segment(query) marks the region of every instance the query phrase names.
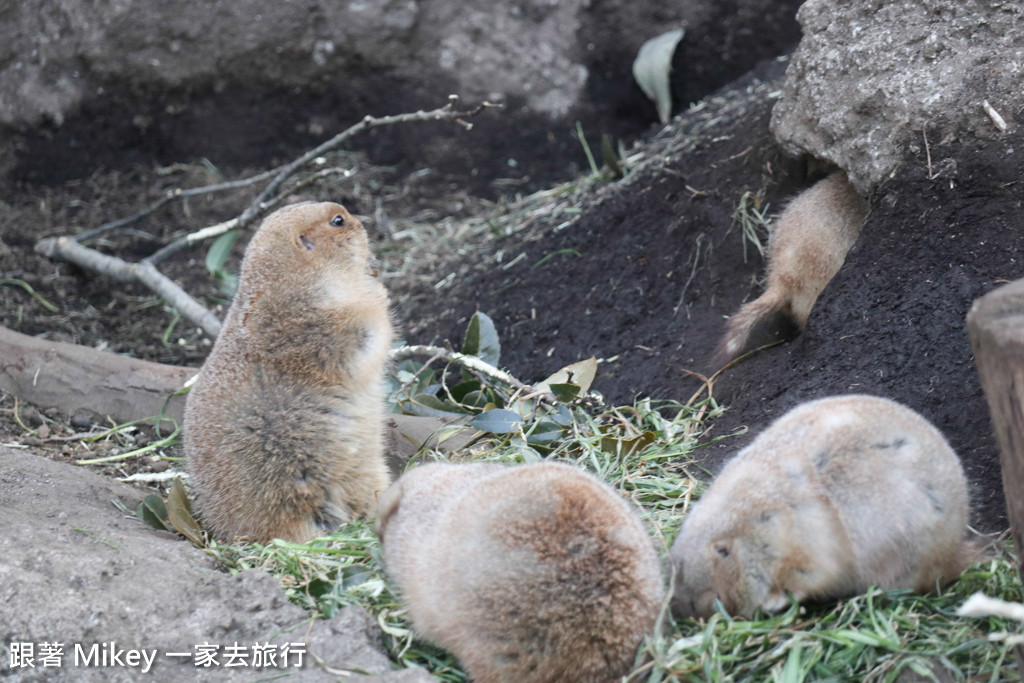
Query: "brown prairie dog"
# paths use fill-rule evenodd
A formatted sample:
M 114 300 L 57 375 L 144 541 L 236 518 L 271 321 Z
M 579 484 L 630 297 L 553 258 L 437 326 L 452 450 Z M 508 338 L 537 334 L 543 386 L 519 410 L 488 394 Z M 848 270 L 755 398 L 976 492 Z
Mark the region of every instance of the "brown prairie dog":
M 387 571 L 397 587 L 418 634 L 455 654 L 476 683 L 580 683 L 616 680 L 629 671 L 643 637 L 653 630 L 664 595 L 659 559 L 636 513 L 616 492 L 592 476 L 567 464 L 544 463 L 511 467 L 492 463 L 430 464 L 414 468 L 393 484 L 381 499 L 378 524 Z
M 874 584 L 884 589 L 909 588 L 923 593 L 956 579 L 966 565 L 982 556 L 973 542 L 966 540 L 968 504 L 965 479 L 959 460 L 937 429 L 915 412 L 888 399 L 853 394 L 804 403 L 778 419 L 727 464 L 688 516 L 670 552 L 676 572 L 673 610 L 679 617 L 708 617 L 716 596 L 730 614 L 749 616 L 758 608 L 770 613 L 788 606 L 787 590 L 798 600 L 822 600 L 858 594 Z
M 236 294 L 220 334 L 187 398 L 184 425 L 185 454 L 199 513 L 209 529 L 221 540 L 241 536 L 263 544 L 274 537 L 302 542 L 354 518 L 370 515 L 390 479 L 382 453 L 385 414 L 383 376 L 392 333 L 386 290 L 373 275 L 367 235 L 361 223 L 335 203 L 302 203 L 283 208 L 267 217 L 246 248 Z
M 729 319 L 727 330 L 716 356 L 715 365 L 723 365 L 748 349 L 751 333 L 760 324 L 770 322 L 779 313 L 785 316 L 802 332 L 815 301 L 841 267 L 849 250 L 857 240 L 866 217 L 867 207 L 843 172 L 836 172 L 817 183 L 796 197 L 778 219 L 770 237 L 766 289 L 759 298 L 745 305 Z

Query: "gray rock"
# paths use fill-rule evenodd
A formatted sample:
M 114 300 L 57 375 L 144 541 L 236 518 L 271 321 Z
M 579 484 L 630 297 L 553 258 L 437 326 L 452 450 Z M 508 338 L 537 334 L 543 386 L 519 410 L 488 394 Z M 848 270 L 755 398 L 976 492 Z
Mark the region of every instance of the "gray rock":
M 630 77 L 630 66 L 640 44 L 661 32 L 685 26 L 690 37 L 679 54 L 683 104 L 700 98 L 795 43 L 794 0 L 705 0 L 669 4 L 658 0 L 527 0 L 510 4 L 478 0 L 382 0 L 374 2 L 331 2 L 327 0 L 99 0 L 57 0 L 47 3 L 3 3 L 0 7 L 0 181 L 15 178 L 59 183 L 135 155 L 162 163 L 207 158 L 217 165 L 236 168 L 268 162 L 351 124 L 366 114 L 381 115 L 441 106 L 453 91 L 469 106 L 485 99 L 506 103 L 505 111 L 478 118 L 478 128 L 509 139 L 472 152 L 459 149 L 469 144 L 454 126 L 424 126 L 413 133 L 378 131 L 373 142 L 381 163 L 394 163 L 396 158 L 443 167 L 448 160 L 457 167 L 504 177 L 516 144 L 550 145 L 553 158 L 579 154 L 579 144 L 568 135 L 576 120 L 617 136 L 634 135 L 656 115 Z
M 139 491 L 91 472 L 26 452 L 0 448 L 0 641 L 3 651 L 0 674 L 18 681 L 52 680 L 57 673 L 82 681 L 138 681 L 142 666 L 97 666 L 101 651 L 143 649 L 156 652 L 150 673 L 154 680 L 251 680 L 274 673 L 274 669 L 227 668 L 227 648 L 238 645 L 245 661 L 252 662 L 254 643 L 275 645 L 280 664 L 281 646 L 288 643 L 304 644 L 303 666 L 284 669 L 290 680 L 313 681 L 336 680 L 332 671 L 356 670 L 373 676 L 355 676 L 354 680 L 429 681 L 431 677 L 421 669 L 394 671 L 381 645 L 381 630 L 366 610 L 348 607 L 331 620 L 311 620 L 304 610 L 288 602 L 277 579 L 262 571 L 245 571 L 233 576 L 221 570 L 212 558 L 170 533 L 158 532 L 119 512 L 111 502 L 116 497 L 133 509 L 141 497 Z M 192 657 L 169 657 L 167 653 L 195 653 L 201 644 L 219 645 L 218 666 L 197 669 Z M 12 643 L 33 643 L 36 666 L 12 669 L 9 651 Z M 41 643 L 62 643 L 61 669 L 42 667 Z
M 48 121 L 59 126 L 84 101 L 110 95 L 114 90 L 179 91 L 166 107 L 169 116 L 189 102 L 188 91 L 217 90 L 256 83 L 299 87 L 326 79 L 350 87 L 383 71 L 455 84 L 465 99 L 518 97 L 534 112 L 561 116 L 577 101 L 588 73 L 571 55 L 582 0 L 557 3 L 539 0 L 509 5 L 484 2 L 418 2 L 414 0 L 336 3 L 325 0 L 255 0 L 194 3 L 187 0 L 138 0 L 94 2 L 62 0 L 42 6 L 8 2 L 0 13 L 0 124 L 20 130 Z M 438 104 L 443 104 L 447 92 L 438 93 Z M 136 125 L 143 129 L 148 122 L 140 118 Z
M 245 80 L 300 85 L 331 73 L 341 80 L 361 68 L 391 68 L 409 58 L 412 32 L 420 10 L 415 0 L 339 4 L 320 0 L 281 2 L 274 0 L 217 1 L 196 4 L 185 0 L 107 0 L 98 3 L 79 0 L 64 0 L 39 6 L 9 2 L 0 13 L 0 112 L 0 123 L 20 128 L 48 120 L 60 126 L 66 115 L 84 100 L 109 94 L 114 88 L 144 88 L 152 92 L 181 88 L 222 87 Z
M 862 194 L 871 191 L 894 173 L 910 140 L 923 145 L 925 131 L 931 143 L 967 135 L 990 138 L 1001 132 L 982 104 L 987 101 L 1011 128 L 1024 105 L 1024 7 L 1018 0 L 808 0 L 797 13 L 805 34 L 788 68 L 782 97 L 774 109 L 770 128 L 778 140 L 793 154 L 806 153 L 844 168 Z

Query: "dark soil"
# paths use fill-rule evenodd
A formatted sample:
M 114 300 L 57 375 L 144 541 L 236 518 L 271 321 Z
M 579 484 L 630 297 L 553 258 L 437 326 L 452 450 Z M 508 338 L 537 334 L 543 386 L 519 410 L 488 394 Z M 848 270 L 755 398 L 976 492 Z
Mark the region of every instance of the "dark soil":
M 765 187 L 770 205 L 779 208 L 788 194 L 811 181 L 799 164 L 784 159 L 767 132 L 771 103 L 765 99 L 734 116 L 685 151 L 677 144 L 682 135 L 653 140 L 646 152 L 662 160 L 596 192 L 572 225 L 558 230 L 562 216 L 494 245 L 507 256 L 526 255 L 506 270 L 487 263 L 447 291 L 451 310 L 440 319 L 430 318 L 438 308 L 426 301 L 401 314 L 424 336 L 458 340 L 467 319 L 476 308 L 491 314 L 503 336 L 504 362 L 525 380 L 536 380 L 569 363 L 593 355 L 605 360 L 595 385 L 613 403 L 629 402 L 640 396 L 687 401 L 701 386 L 687 371 L 711 375 L 710 359 L 724 329 L 724 318 L 761 291 L 756 281 L 763 266 L 750 248 L 744 263 L 741 233 L 731 217 L 743 193 Z M 872 212 L 843 269 L 819 299 L 806 333 L 791 342 L 765 350 L 725 371 L 714 383 L 714 398 L 730 408 L 714 427 L 715 436 L 749 428 L 748 432 L 705 450 L 706 465 L 714 472 L 723 460 L 784 411 L 801 402 L 832 394 L 861 392 L 891 397 L 919 411 L 942 430 L 963 460 L 972 488 L 975 523 L 984 530 L 1003 529 L 1006 521 L 997 451 L 966 331 L 965 316 L 973 300 L 1002 283 L 1024 275 L 1020 254 L 1024 252 L 1024 188 L 1014 152 L 1024 141 L 1018 133 L 998 142 L 954 141 L 931 147 L 931 178 L 924 148 L 910 151 L 904 168 L 872 199 Z M 683 131 L 700 129 L 701 112 L 684 114 L 678 124 Z M 751 83 L 749 78 L 731 91 L 733 96 Z M 777 68 L 768 66 L 764 76 L 777 76 Z

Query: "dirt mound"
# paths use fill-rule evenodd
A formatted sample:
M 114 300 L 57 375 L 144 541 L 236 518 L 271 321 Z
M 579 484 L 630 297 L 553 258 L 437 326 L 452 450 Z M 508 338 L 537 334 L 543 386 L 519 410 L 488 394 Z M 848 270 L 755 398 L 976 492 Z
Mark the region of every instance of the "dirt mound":
M 765 188 L 774 211 L 797 186 L 810 183 L 799 163 L 785 160 L 768 131 L 771 98 L 784 65 L 765 64 L 760 75 L 748 77 L 710 99 L 714 114 L 703 108 L 682 115 L 643 149 L 644 160 L 624 179 L 597 187 L 581 202 L 579 215 L 555 215 L 493 245 L 503 262 L 489 260 L 443 289 L 449 308 L 441 312 L 425 298 L 402 314 L 419 336 L 457 340 L 469 315 L 478 308 L 493 316 L 503 336 L 504 362 L 528 381 L 592 354 L 604 360 L 595 386 L 613 402 L 629 402 L 638 396 L 686 401 L 701 386 L 686 370 L 711 374 L 710 358 L 724 328 L 723 318 L 759 293 L 760 257 L 744 241 L 732 216 L 744 192 Z M 714 396 L 730 408 L 714 427 L 716 436 L 747 427 L 749 432 L 704 451 L 711 471 L 767 423 L 798 402 L 831 394 L 861 392 L 889 396 L 921 412 L 945 433 L 963 460 L 971 482 L 977 524 L 988 531 L 1006 526 L 997 453 L 963 321 L 972 300 L 1004 281 L 1024 275 L 1019 255 L 1024 244 L 1020 208 L 1024 194 L 1013 149 L 1024 143 L 1018 134 L 995 141 L 957 141 L 911 150 L 902 171 L 873 198 L 871 215 L 844 268 L 818 301 L 805 334 L 792 342 L 768 349 L 726 371 L 715 384 Z

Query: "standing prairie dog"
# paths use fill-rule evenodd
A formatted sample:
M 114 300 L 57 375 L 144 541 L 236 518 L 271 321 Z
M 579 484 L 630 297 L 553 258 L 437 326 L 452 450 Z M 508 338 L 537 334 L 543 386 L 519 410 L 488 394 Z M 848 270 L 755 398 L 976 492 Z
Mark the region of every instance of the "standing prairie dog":
M 236 294 L 221 331 L 187 399 L 184 424 L 185 455 L 201 519 L 218 538 L 246 537 L 262 544 L 274 537 L 302 542 L 354 518 L 372 514 L 378 497 L 390 482 L 382 452 L 385 415 L 383 377 L 392 331 L 386 291 L 373 274 L 367 236 L 362 224 L 343 207 L 333 203 L 302 203 L 283 208 L 267 217 L 246 248 Z
M 752 331 L 761 324 L 778 323 L 776 316 L 782 314 L 798 331 L 803 331 L 815 301 L 841 267 L 849 250 L 857 240 L 866 217 L 867 207 L 843 172 L 836 172 L 817 183 L 796 197 L 779 218 L 769 240 L 766 290 L 758 299 L 746 304 L 729 319 L 727 331 L 716 354 L 715 365 L 721 366 L 747 350 Z
M 432 464 L 415 467 L 393 484 L 381 499 L 378 524 L 386 568 L 404 602 L 417 633 L 457 655 L 475 683 L 579 683 L 612 681 L 629 672 L 639 644 L 654 627 L 664 595 L 659 559 L 636 513 L 611 488 L 580 470 L 564 464 L 549 462 L 520 466 L 505 466 L 492 463 Z
M 715 597 L 733 615 L 751 616 L 755 610 L 778 611 L 789 604 L 788 591 L 797 600 L 823 600 L 858 594 L 874 584 L 884 589 L 911 588 L 923 594 L 957 578 L 966 565 L 982 556 L 973 542 L 966 540 L 968 503 L 965 478 L 958 459 L 941 434 L 920 415 L 894 401 L 862 394 L 822 399 L 803 404 L 781 417 L 729 462 L 691 511 L 670 551 L 676 575 L 673 609 L 679 617 L 707 617 L 712 613 Z

